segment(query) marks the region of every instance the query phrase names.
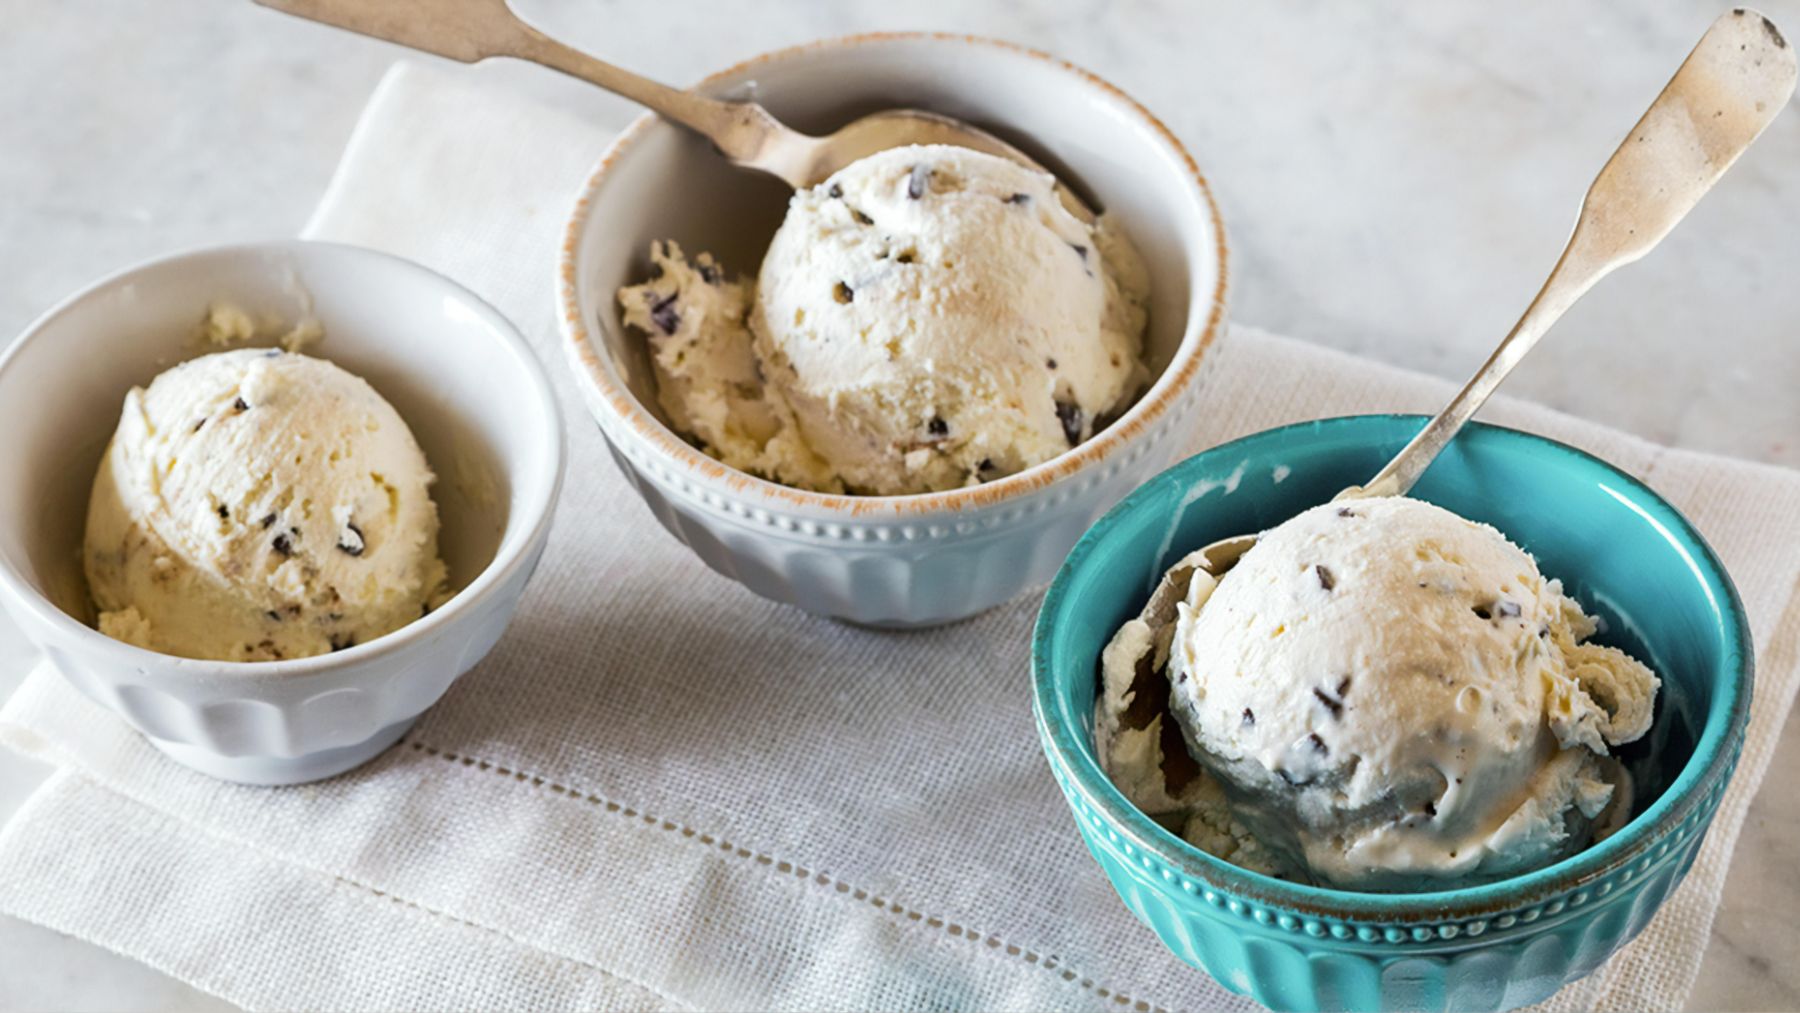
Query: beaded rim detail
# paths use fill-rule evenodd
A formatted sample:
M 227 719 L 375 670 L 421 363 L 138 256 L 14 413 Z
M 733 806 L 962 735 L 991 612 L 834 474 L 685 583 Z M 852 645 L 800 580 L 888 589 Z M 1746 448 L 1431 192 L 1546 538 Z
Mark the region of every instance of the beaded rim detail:
M 1129 868 L 1143 883 L 1166 892 L 1198 896 L 1207 906 L 1259 925 L 1323 940 L 1394 945 L 1438 943 L 1457 939 L 1540 931 L 1547 926 L 1545 920 L 1586 907 L 1655 870 L 1681 860 L 1689 846 L 1710 824 L 1730 777 L 1724 778 L 1708 792 L 1702 804 L 1635 858 L 1601 878 L 1578 885 L 1546 901 L 1480 917 L 1442 921 L 1391 923 L 1366 923 L 1322 918 L 1231 896 L 1168 867 L 1137 848 L 1106 823 L 1104 817 L 1083 802 L 1059 769 L 1055 777 L 1075 813 L 1079 831 L 1092 844 L 1111 853 L 1120 868 Z M 1741 734 L 1733 747 L 1733 768 L 1742 744 Z M 1197 905 L 1184 905 L 1198 913 Z

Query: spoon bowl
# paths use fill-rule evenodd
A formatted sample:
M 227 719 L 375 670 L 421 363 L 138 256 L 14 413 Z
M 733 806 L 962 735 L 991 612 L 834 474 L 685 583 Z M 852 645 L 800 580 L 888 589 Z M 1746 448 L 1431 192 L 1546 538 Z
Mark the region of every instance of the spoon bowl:
M 912 145 L 954 145 L 1007 159 L 1050 175 L 1056 175 L 1019 149 L 991 133 L 952 117 L 919 109 L 893 109 L 866 115 L 821 138 L 784 129 L 774 143 L 793 144 L 797 170 L 788 181 L 798 189 L 816 185 L 850 164 L 881 151 Z M 1055 191 L 1066 209 L 1079 220 L 1092 224 L 1097 213 L 1058 178 Z

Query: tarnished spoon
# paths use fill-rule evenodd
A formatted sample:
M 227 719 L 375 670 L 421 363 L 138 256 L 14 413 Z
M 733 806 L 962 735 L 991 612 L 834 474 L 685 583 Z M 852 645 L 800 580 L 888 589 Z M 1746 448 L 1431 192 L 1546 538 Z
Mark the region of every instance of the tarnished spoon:
M 1545 332 L 1604 275 L 1647 254 L 1688 212 L 1774 119 L 1795 90 L 1797 58 L 1773 22 L 1756 11 L 1739 7 L 1716 20 L 1595 179 L 1584 199 L 1574 231 L 1550 276 L 1516 325 L 1462 390 L 1368 484 L 1344 490 L 1334 500 L 1404 495 Z M 1184 560 L 1221 576 L 1257 540 L 1254 534 L 1215 541 Z
M 517 17 L 504 0 L 255 0 L 265 7 L 470 64 L 497 55 L 531 61 L 593 84 L 652 109 L 661 116 L 705 136 L 733 163 L 772 174 L 797 189 L 813 186 L 850 163 L 879 151 L 912 144 L 950 144 L 978 150 L 1049 172 L 1020 150 L 987 132 L 950 117 L 917 109 L 894 109 L 865 116 L 822 138 L 787 128 L 756 102 L 719 100 L 676 89 L 602 61 L 552 39 Z M 1093 222 L 1095 213 L 1059 180 L 1056 190 L 1067 210 L 1085 222 Z

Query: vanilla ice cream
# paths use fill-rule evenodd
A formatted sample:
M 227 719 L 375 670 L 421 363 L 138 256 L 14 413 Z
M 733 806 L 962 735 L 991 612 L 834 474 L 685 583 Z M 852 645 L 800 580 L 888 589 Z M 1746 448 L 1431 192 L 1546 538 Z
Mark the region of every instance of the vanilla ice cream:
M 327 361 L 278 350 L 248 349 L 206 355 L 177 366 L 127 394 L 119 424 L 98 471 L 89 504 L 84 559 L 102 633 L 159 652 L 197 658 L 250 661 L 305 657 L 352 646 L 399 628 L 428 611 L 443 594 L 446 570 L 437 553 L 438 516 L 428 490 L 434 477 L 404 420 L 368 383 Z
M 746 319 L 753 301 L 753 285 L 727 277 L 714 260 L 704 253 L 690 263 L 676 243 L 659 241 L 651 249 L 655 278 L 619 293 L 625 321 L 651 335 L 650 346 L 660 408 L 676 430 L 695 439 L 706 450 L 733 467 L 795 487 L 840 492 L 843 483 L 804 440 L 785 397 L 765 385 Z
M 1381 890 L 1444 888 L 1499 878 L 1545 865 L 1586 846 L 1630 814 L 1630 781 L 1608 748 L 1642 737 L 1651 722 L 1658 679 L 1646 667 L 1617 649 L 1586 643 L 1596 624 L 1528 554 L 1494 530 L 1415 499 L 1381 498 L 1332 503 L 1309 510 L 1268 532 L 1219 580 L 1185 560 L 1143 617 L 1126 625 L 1107 650 L 1099 709 L 1102 761 L 1132 799 L 1212 833 L 1214 848 L 1249 848 L 1251 867 L 1343 888 Z M 1178 749 L 1198 764 L 1187 780 L 1168 776 L 1181 767 Z M 1179 737 L 1148 726 L 1152 711 L 1157 722 L 1175 722 Z
M 792 485 L 819 490 L 894 495 L 950 489 L 1012 474 L 1064 453 L 1128 407 L 1148 376 L 1141 359 L 1148 277 L 1133 248 L 1105 224 L 1086 225 L 1062 207 L 1050 176 L 996 157 L 956 147 L 914 146 L 885 151 L 852 164 L 817 187 L 796 193 L 762 264 L 755 288 L 725 278 L 708 257 L 689 264 L 671 247 L 653 250 L 659 277 L 619 292 L 627 321 L 650 334 L 663 408 L 674 424 L 727 464 Z

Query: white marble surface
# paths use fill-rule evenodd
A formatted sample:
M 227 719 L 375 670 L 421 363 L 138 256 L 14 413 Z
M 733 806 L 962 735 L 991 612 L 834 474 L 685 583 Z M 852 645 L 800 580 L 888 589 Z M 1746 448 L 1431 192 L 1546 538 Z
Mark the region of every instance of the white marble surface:
M 677 82 L 765 49 L 827 35 L 882 28 L 933 28 L 1000 36 L 1050 50 L 1102 73 L 1155 109 L 1191 147 L 1216 186 L 1234 240 L 1235 318 L 1445 376 L 1467 372 L 1517 315 L 1552 260 L 1587 181 L 1723 3 L 1673 0 L 1647 5 L 1343 4 L 1066 0 L 1025 4 L 948 0 L 742 3 L 519 0 L 518 7 L 570 42 Z M 398 50 L 281 18 L 240 1 L 8 0 L 0 43 L 0 342 L 77 285 L 138 259 L 191 244 L 294 233 L 315 203 L 367 93 Z M 1662 250 L 1593 293 L 1509 382 L 1509 391 L 1667 443 L 1800 467 L 1800 284 L 1800 113 L 1790 110 Z M 1800 732 L 1790 731 L 1748 820 L 1692 1009 L 1800 1008 L 1800 809 L 1785 782 L 1800 763 Z M 0 919 L 0 1009 L 210 1009 L 220 1004 L 143 967 L 31 925 Z M 470 72 L 580 109 L 619 109 L 617 101 L 527 67 L 484 66 Z M 12 812 L 44 774 L 14 758 L 0 756 L 0 817 Z M 0 695 L 17 683 L 25 658 L 15 633 L 0 619 Z M 1800 0 L 1770 0 L 1765 9 L 1800 37 Z

